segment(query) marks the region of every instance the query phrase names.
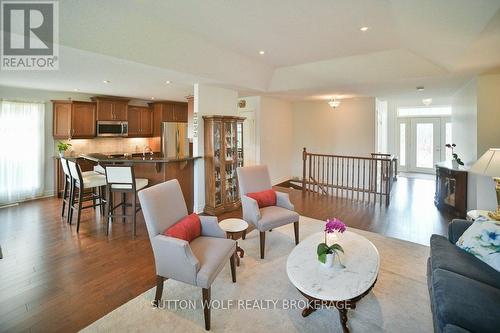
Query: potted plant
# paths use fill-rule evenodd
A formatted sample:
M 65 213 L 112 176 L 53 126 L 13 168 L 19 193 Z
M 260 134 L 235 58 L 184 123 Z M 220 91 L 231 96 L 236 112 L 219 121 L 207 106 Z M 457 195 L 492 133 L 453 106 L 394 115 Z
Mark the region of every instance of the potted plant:
M 454 151 L 456 144 L 452 143 L 453 144 L 447 144 L 445 145 L 446 147 L 451 149 L 452 151 L 452 158 L 453 156 L 452 163 L 452 167 L 454 168 L 458 168 L 459 165 L 463 166 L 464 164 L 463 162 Z
M 318 243 L 317 251 L 318 259 L 322 265 L 328 268 L 333 267 L 334 263 L 335 256 L 337 256 L 340 264 L 344 269 L 346 267 L 341 263 L 339 253 L 340 252 L 344 253 L 344 250 L 341 245 L 337 243 L 337 242 L 343 232 L 344 233 L 347 228 L 345 224 L 340 220 L 336 218 L 331 219 L 327 219 L 324 232 L 325 232 L 325 241 L 319 244 Z
M 57 147 L 59 154 L 60 157 L 64 157 L 65 152 L 73 145 L 59 141 L 58 142 Z

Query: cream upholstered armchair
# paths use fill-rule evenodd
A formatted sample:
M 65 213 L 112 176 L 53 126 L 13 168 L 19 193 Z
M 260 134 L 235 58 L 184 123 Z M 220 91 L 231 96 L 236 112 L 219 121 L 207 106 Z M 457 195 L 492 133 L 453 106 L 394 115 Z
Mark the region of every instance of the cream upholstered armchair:
M 157 278 L 155 302 L 157 307 L 162 295 L 164 280 L 169 278 L 202 288 L 203 304 L 207 304 L 210 300 L 210 286 L 227 261 L 230 260 L 232 279 L 236 283 L 235 258 L 236 242 L 226 238 L 225 232 L 220 228 L 216 217 L 208 216 L 199 216 L 201 221 L 201 235 L 190 242 L 176 238 L 164 236 L 163 232 L 178 221 L 185 217 L 188 213 L 181 189 L 178 181 L 174 179 L 143 190 L 138 193 L 154 255 Z M 204 306 L 205 329 L 210 330 L 210 307 Z
M 256 200 L 245 195 L 249 193 L 258 192 L 271 189 L 272 187 L 267 166 L 261 165 L 256 166 L 250 166 L 237 168 L 237 173 L 243 212 L 243 219 L 247 222 L 253 224 L 260 233 L 260 253 L 261 259 L 264 259 L 265 247 L 265 232 L 284 225 L 294 223 L 295 243 L 299 244 L 299 214 L 294 211 L 294 205 L 290 202 L 288 193 L 285 193 L 276 191 L 276 206 L 271 206 L 260 208 Z

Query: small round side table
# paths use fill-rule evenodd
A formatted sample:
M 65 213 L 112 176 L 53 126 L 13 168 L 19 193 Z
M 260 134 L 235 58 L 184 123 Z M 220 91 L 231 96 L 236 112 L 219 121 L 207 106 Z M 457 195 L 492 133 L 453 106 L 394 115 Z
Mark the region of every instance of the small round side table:
M 237 218 L 230 218 L 220 221 L 219 225 L 226 233 L 228 238 L 236 240 L 236 261 L 237 266 L 240 266 L 240 258 L 244 258 L 244 251 L 240 246 L 239 248 L 238 242 L 236 236 L 239 233 L 246 231 L 248 227 L 248 223 L 241 219 Z

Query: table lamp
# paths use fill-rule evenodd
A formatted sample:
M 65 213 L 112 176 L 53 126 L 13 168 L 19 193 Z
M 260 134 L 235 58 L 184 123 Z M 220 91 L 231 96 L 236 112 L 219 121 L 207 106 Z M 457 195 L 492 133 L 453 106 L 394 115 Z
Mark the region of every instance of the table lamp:
M 500 220 L 500 148 L 490 148 L 487 152 L 482 155 L 473 165 L 470 171 L 474 173 L 480 174 L 488 176 L 493 177 L 496 183 L 497 209 L 495 212 L 489 212 L 488 215 L 491 218 L 495 220 Z

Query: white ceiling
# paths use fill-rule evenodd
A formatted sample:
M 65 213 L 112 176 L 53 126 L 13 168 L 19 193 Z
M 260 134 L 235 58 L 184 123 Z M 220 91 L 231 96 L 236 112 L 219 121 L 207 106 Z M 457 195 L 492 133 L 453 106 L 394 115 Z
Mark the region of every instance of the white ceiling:
M 214 84 L 239 90 L 241 94 L 265 94 L 291 99 L 323 98 L 334 95 L 351 96 L 374 96 L 385 98 L 405 96 L 434 97 L 453 94 L 463 83 L 475 75 L 500 68 L 500 0 L 319 0 L 255 1 L 235 0 L 134 0 L 125 2 L 120 0 L 66 0 L 60 2 L 60 20 L 61 68 L 58 72 L 1 72 L 0 84 L 70 91 L 77 88 L 84 92 L 120 95 L 142 98 L 151 97 L 180 100 L 191 91 L 195 82 Z M 414 90 L 417 85 L 426 86 L 424 93 Z M 358 29 L 366 25 L 371 29 L 364 33 Z M 112 80 L 111 84 L 103 86 L 102 79 Z M 164 80 L 171 80 L 175 83 L 166 87 Z M 266 50 L 262 57 L 258 50 Z

